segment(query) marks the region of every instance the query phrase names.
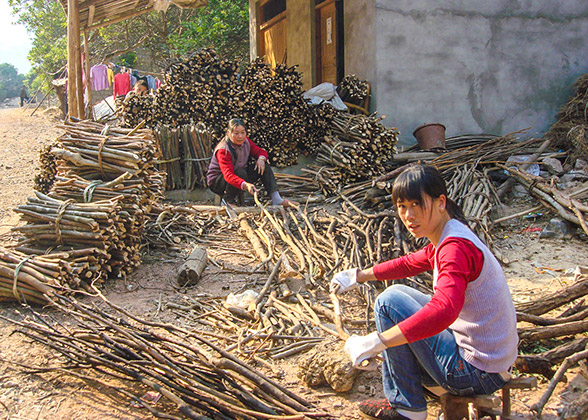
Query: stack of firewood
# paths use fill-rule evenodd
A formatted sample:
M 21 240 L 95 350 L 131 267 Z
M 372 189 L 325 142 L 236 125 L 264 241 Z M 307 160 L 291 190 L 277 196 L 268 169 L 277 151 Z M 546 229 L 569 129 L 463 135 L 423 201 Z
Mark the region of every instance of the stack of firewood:
M 50 152 L 54 144 L 50 144 L 42 148 L 39 154 L 39 166 L 38 171 L 34 178 L 34 189 L 41 192 L 46 193 L 49 191 L 56 174 L 56 157 Z
M 91 283 L 110 277 L 127 275 L 140 261 L 139 248 L 147 214 L 154 203 L 162 199 L 165 182 L 165 173 L 156 169 L 156 159 L 161 156 L 150 130 L 134 130 L 115 128 L 87 121 L 61 125 L 65 132 L 48 152 L 56 157 L 56 176 L 43 182 L 52 186 L 47 195 L 38 192 L 15 210 L 27 224 L 12 229 L 22 235 L 15 246 L 16 250 L 25 254 L 36 260 L 41 256 L 59 261 L 71 267 L 66 273 L 55 277 L 55 284 L 68 289 L 88 288 Z M 77 284 L 68 279 L 67 274 L 79 280 Z M 39 176 L 48 176 L 47 170 Z
M 380 123 L 381 118 L 377 118 L 373 116 L 355 115 L 341 113 L 333 118 L 332 135 L 325 137 L 325 142 L 319 147 L 316 162 L 336 169 L 336 176 L 335 183 L 347 184 L 355 181 L 369 179 L 385 172 L 387 167 L 396 151 L 396 147 L 398 132 L 395 128 L 388 128 Z
M 144 122 L 145 127 L 154 127 L 156 122 L 154 115 L 154 110 L 153 106 L 154 98 L 152 95 L 136 95 L 133 91 L 123 99 L 117 99 L 117 113 L 121 121 L 121 127 L 133 128 L 143 122 Z
M 186 59 L 179 59 L 169 64 L 165 72 L 163 84 L 157 91 L 154 103 L 154 113 L 157 123 L 176 127 L 203 122 L 214 131 L 217 141 L 223 136 L 227 121 L 236 115 L 236 111 L 240 102 L 238 93 L 237 76 L 238 64 L 234 61 L 219 58 L 213 49 L 203 49 Z
M 27 224 L 12 229 L 23 235 L 17 245 L 17 250 L 32 255 L 43 255 L 55 249 L 59 252 L 74 250 L 78 252 L 85 250 L 89 259 L 77 268 L 76 275 L 90 283 L 96 280 L 102 280 L 111 275 L 127 274 L 140 260 L 138 252 L 139 237 L 135 238 L 137 229 L 126 232 L 126 227 L 130 227 L 130 221 L 126 220 L 118 203 L 119 199 L 87 202 L 77 202 L 72 199 L 65 200 L 54 199 L 36 191 L 36 197 L 28 198 L 26 204 L 18 206 L 15 210 Z
M 351 103 L 362 107 L 365 100 L 369 94 L 369 85 L 367 81 L 360 80 L 356 75 L 352 74 L 344 77 L 338 85 L 337 88 L 337 92 L 340 98 L 345 102 Z
M 303 98 L 301 75 L 296 68 L 279 65 L 272 69 L 261 58 L 247 64 L 238 78 L 237 63 L 219 58 L 212 49 L 203 49 L 187 59 L 175 61 L 169 65 L 165 73 L 165 82 L 157 92 L 153 112 L 156 123 L 176 127 L 198 123 L 204 123 L 214 134 L 214 144 L 224 137 L 227 123 L 232 118 L 240 118 L 247 124 L 249 137 L 269 152 L 271 163 L 276 166 L 287 166 L 296 163 L 299 152 L 314 153 L 332 126 L 332 119 L 337 112 L 329 105 L 309 106 Z M 142 118 L 133 116 L 132 122 L 136 123 Z
M 162 154 L 162 158 L 160 166 L 167 174 L 166 190 L 187 189 L 192 190 L 199 188 L 206 187 L 206 174 L 212 152 L 213 134 L 203 123 L 195 125 L 186 125 L 179 127 L 171 127 L 167 125 L 160 125 L 154 133 L 159 142 Z

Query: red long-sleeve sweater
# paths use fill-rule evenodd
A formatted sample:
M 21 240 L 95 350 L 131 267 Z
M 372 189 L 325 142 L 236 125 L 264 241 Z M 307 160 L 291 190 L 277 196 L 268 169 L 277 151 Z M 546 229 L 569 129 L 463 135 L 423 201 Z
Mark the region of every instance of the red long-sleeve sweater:
M 409 343 L 435 335 L 449 327 L 457 318 L 464 304 L 465 294 L 468 283 L 479 277 L 484 263 L 484 254 L 467 239 L 450 237 L 446 239 L 439 248 L 438 259 L 438 275 L 432 298 L 424 307 L 407 319 L 397 324 Z M 374 274 L 378 280 L 391 280 L 409 277 L 434 268 L 435 248 L 430 244 L 419 251 L 402 257 L 379 264 L 373 267 Z
M 229 184 L 237 188 L 242 189 L 242 185 L 245 181 L 234 173 L 234 169 L 230 152 L 226 148 L 221 148 L 216 151 L 216 157 L 223 177 Z M 268 160 L 268 152 L 254 143 L 248 138 L 247 139 L 250 149 L 250 155 L 256 159 L 263 155 Z

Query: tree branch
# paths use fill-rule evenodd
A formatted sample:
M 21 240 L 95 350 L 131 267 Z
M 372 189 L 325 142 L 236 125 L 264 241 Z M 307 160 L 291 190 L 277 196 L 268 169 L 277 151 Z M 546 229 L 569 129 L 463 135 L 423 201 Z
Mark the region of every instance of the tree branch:
M 126 53 L 133 50 L 141 45 L 148 39 L 151 34 L 149 33 L 141 37 L 137 42 L 132 45 L 127 44 L 128 47 L 123 49 L 116 50 L 106 54 L 102 60 L 102 62 L 106 62 L 109 58 Z

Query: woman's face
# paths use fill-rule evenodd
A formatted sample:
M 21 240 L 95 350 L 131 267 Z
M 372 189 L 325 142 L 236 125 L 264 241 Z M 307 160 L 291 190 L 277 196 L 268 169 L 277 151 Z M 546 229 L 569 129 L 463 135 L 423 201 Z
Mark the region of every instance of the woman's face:
M 238 146 L 242 145 L 245 142 L 246 138 L 246 132 L 245 127 L 241 126 L 237 126 L 233 128 L 233 130 L 228 132 L 227 134 L 229 138 L 232 143 Z
M 396 204 L 399 217 L 410 233 L 416 238 L 426 237 L 430 239 L 441 233 L 447 219 L 447 212 L 445 211 L 446 201 L 445 194 L 435 199 L 424 193 L 421 201 L 408 199 L 398 200 Z
M 143 85 L 136 84 L 135 87 L 135 92 L 137 95 L 142 96 L 146 94 L 148 89 Z

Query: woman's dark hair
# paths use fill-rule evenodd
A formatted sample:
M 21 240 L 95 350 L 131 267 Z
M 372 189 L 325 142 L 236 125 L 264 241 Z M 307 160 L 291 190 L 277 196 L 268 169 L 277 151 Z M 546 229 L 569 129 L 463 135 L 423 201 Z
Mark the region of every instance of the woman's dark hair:
M 243 126 L 246 130 L 247 128 L 245 124 L 242 120 L 237 118 L 232 118 L 228 123 L 227 128 L 227 132 L 232 132 L 235 128 L 239 126 Z
M 426 194 L 434 199 L 444 195 L 446 196 L 446 208 L 450 217 L 460 221 L 468 226 L 468 223 L 462 210 L 453 200 L 449 198 L 446 184 L 439 171 L 433 166 L 418 164 L 405 169 L 395 180 L 392 189 L 392 201 L 395 206 L 398 201 L 409 200 L 416 200 L 423 204 L 423 195 Z
M 137 80 L 136 84 L 142 86 L 143 86 L 148 89 L 149 89 L 149 87 L 147 81 L 143 79 L 138 79 L 140 80 Z

